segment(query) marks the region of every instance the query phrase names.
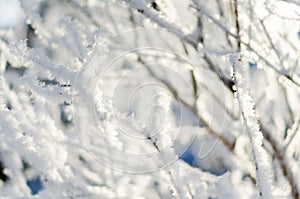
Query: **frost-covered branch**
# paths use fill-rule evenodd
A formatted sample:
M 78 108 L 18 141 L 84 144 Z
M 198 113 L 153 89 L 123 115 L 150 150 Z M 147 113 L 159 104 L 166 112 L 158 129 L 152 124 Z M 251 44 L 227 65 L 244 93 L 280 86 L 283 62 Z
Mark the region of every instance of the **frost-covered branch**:
M 145 128 L 143 133 L 146 137 L 152 144 L 159 154 L 159 156 L 163 164 L 162 168 L 167 176 L 170 183 L 172 187 L 170 189 L 173 195 L 175 195 L 181 199 L 188 199 L 192 197 L 184 190 L 184 185 L 182 184 L 180 178 L 176 180 L 174 176 L 175 174 L 175 170 L 178 166 L 176 162 L 171 165 L 169 164 L 178 159 L 178 157 L 175 152 L 173 146 L 172 139 L 169 135 L 170 127 L 170 123 L 167 118 L 167 116 L 169 113 L 170 101 L 170 97 L 164 91 L 159 91 L 155 97 L 155 104 L 151 116 L 152 122 Z
M 232 65 L 233 69 L 233 78 L 235 82 L 236 86 L 236 90 L 237 96 L 238 101 L 245 127 L 251 143 L 252 153 L 255 165 L 256 171 L 257 184 L 259 191 L 260 197 L 265 199 L 272 198 L 272 191 L 271 174 L 270 169 L 271 171 L 270 161 L 265 149 L 263 147 L 263 135 L 259 128 L 258 121 L 255 112 L 255 106 L 252 98 L 250 94 L 247 79 L 247 74 L 245 65 L 240 54 L 234 54 L 230 56 L 230 61 Z
M 217 132 L 209 125 L 208 121 L 205 120 L 194 107 L 187 102 L 178 94 L 176 90 L 170 83 L 156 75 L 151 69 L 143 60 L 140 56 L 137 60 L 143 64 L 151 75 L 151 76 L 155 78 L 165 85 L 176 99 L 177 99 L 186 107 L 190 110 L 203 126 L 207 129 L 209 134 L 210 134 L 217 139 L 220 139 L 221 141 L 230 152 L 233 149 L 234 145 L 234 141 L 229 140 Z

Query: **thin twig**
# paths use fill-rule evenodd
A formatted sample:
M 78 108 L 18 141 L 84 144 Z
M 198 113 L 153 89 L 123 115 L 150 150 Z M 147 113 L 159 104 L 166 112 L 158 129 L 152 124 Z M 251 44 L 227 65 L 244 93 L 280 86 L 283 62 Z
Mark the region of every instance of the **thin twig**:
M 268 40 L 271 45 L 272 48 L 277 56 L 277 58 L 281 65 L 284 66 L 283 63 L 282 59 L 281 58 L 280 54 L 278 50 L 275 46 L 275 44 L 274 44 L 268 31 L 267 30 L 266 26 L 264 24 L 263 20 L 259 20 L 260 23 L 266 36 Z
M 299 192 L 296 184 L 296 180 L 294 176 L 288 166 L 289 164 L 284 157 L 285 156 L 284 151 L 275 140 L 272 136 L 271 132 L 262 124 L 260 120 L 259 119 L 259 124 L 261 128 L 261 130 L 265 138 L 271 145 L 274 151 L 273 153 L 276 159 L 279 161 L 283 174 L 287 179 L 291 187 L 294 199 L 299 199 Z
M 292 128 L 295 124 L 296 126 L 291 133 L 291 136 L 288 137 L 286 143 L 284 147 L 285 151 L 286 151 L 286 150 L 290 144 L 293 140 L 296 135 L 298 130 L 300 126 L 300 118 L 298 118 L 292 126 Z
M 289 114 L 290 119 L 290 123 L 289 125 L 293 124 L 295 121 L 294 115 L 288 99 L 288 95 L 287 90 L 282 84 L 280 86 L 282 90 L 284 99 L 286 103 L 288 112 Z
M 246 42 L 241 39 L 241 44 L 243 44 L 244 45 L 263 61 L 269 67 L 273 70 L 279 75 L 283 77 L 291 82 L 297 86 L 300 87 L 300 84 L 296 81 L 288 74 L 283 73 L 283 72 L 278 69 L 271 63 L 262 55 L 255 50 L 250 44 Z M 238 36 L 233 33 L 225 26 L 213 16 L 206 12 L 202 12 L 205 16 L 209 18 L 213 22 L 221 28 L 226 33 L 228 33 L 228 35 L 236 39 L 237 39 Z M 198 12 L 201 12 L 199 9 L 200 8 L 196 8 Z
M 240 52 L 241 52 L 241 43 L 240 28 L 239 19 L 238 4 L 238 0 L 233 0 L 234 13 L 235 17 L 235 23 L 236 31 L 237 39 L 236 37 L 237 43 L 237 51 Z
M 220 140 L 229 151 L 232 151 L 234 147 L 235 141 L 234 142 L 230 141 L 224 137 L 220 134 L 219 134 L 214 130 L 212 129 L 207 121 L 199 115 L 198 111 L 194 109 L 194 107 L 189 104 L 179 95 L 178 94 L 175 88 L 167 81 L 157 76 L 146 63 L 147 62 L 144 62 L 142 58 L 139 56 L 137 61 L 144 65 L 145 67 L 152 77 L 164 84 L 172 94 L 173 95 L 175 99 L 179 100 L 185 107 L 189 109 L 203 126 L 207 129 L 208 133 L 212 135 L 214 137 Z
M 198 92 L 198 88 L 195 75 L 194 72 L 194 70 L 192 69 L 190 70 L 192 82 L 193 87 L 194 103 L 194 108 L 198 113 L 198 108 L 197 103 L 199 96 Z

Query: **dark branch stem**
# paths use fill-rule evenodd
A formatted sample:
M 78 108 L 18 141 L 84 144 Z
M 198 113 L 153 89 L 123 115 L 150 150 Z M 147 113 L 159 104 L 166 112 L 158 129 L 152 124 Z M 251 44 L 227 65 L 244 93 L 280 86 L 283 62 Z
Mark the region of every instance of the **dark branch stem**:
M 235 17 L 235 23 L 236 31 L 237 39 L 236 37 L 237 43 L 237 48 L 238 52 L 241 52 L 241 41 L 240 30 L 239 17 L 238 4 L 238 0 L 233 0 L 234 13 Z

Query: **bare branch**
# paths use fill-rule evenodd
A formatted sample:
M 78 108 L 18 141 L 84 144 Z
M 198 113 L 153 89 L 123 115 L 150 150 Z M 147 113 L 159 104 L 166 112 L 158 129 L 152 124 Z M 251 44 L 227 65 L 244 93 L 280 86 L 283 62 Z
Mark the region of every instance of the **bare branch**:
M 241 43 L 240 28 L 239 19 L 238 4 L 238 0 L 233 0 L 234 13 L 235 17 L 235 23 L 237 39 L 237 49 L 239 53 L 241 50 Z

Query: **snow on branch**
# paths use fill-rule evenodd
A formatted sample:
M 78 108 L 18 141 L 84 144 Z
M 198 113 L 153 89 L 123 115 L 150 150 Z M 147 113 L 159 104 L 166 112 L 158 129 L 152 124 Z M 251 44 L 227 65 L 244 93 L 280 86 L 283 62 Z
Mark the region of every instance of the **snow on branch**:
M 254 159 L 256 171 L 257 184 L 261 198 L 272 198 L 272 189 L 270 161 L 265 149 L 262 147 L 263 141 L 263 135 L 258 124 L 258 120 L 255 113 L 255 106 L 252 98 L 250 94 L 248 85 L 247 78 L 246 64 L 242 62 L 242 54 L 232 54 L 230 57 L 230 61 L 232 65 L 233 69 L 233 78 L 236 85 L 236 92 L 239 105 L 244 123 L 247 132 L 250 139 L 252 150 L 252 154 Z
M 30 1 L 21 0 L 20 3 L 21 6 L 26 17 L 27 18 L 26 23 L 32 26 L 34 29 L 35 34 L 38 35 L 39 38 L 46 40 L 51 38 L 51 33 L 50 35 L 49 30 L 46 29 L 43 23 L 43 21 L 39 13 L 40 1 L 36 0 Z
M 136 9 L 150 19 L 162 27 L 179 32 L 182 32 L 182 30 L 175 24 L 169 22 L 167 18 L 166 20 L 164 17 L 150 9 L 150 8 L 146 3 L 145 1 L 137 0 L 125 0 L 126 3 L 133 8 Z
M 195 35 L 187 34 L 185 30 L 172 21 L 172 20 L 161 14 L 152 9 L 151 8 L 145 1 L 137 0 L 121 0 L 121 2 L 125 2 L 131 7 L 135 9 L 149 19 L 161 27 L 167 29 L 171 31 L 182 39 L 196 48 L 198 44 L 197 39 L 194 38 Z
M 155 106 L 153 107 L 153 111 L 151 111 L 151 121 L 149 125 L 145 128 L 143 132 L 146 137 L 152 144 L 156 149 L 163 164 L 164 169 L 162 171 L 171 186 L 170 190 L 173 195 L 179 198 L 183 199 L 187 199 L 192 198 L 188 192 L 184 183 L 181 179 L 177 179 L 175 176 L 180 166 L 176 163 L 168 165 L 179 158 L 178 157 L 174 150 L 173 145 L 173 141 L 169 134 L 170 128 L 170 123 L 167 118 L 167 115 L 169 111 L 171 101 L 169 96 L 166 92 L 161 91 L 156 94 L 155 99 Z

